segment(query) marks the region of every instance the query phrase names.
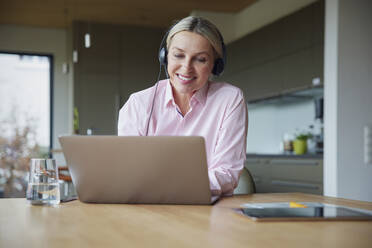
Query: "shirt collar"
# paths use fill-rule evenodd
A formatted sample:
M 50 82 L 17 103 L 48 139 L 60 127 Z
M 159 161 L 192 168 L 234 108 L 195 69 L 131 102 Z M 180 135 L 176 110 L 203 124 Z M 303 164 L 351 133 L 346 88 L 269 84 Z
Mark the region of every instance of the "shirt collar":
M 198 101 L 200 104 L 204 105 L 206 101 L 207 97 L 208 90 L 209 86 L 209 80 L 202 88 L 195 92 L 191 99 L 189 100 L 191 101 L 194 99 Z M 175 104 L 174 98 L 173 95 L 172 88 L 169 78 L 166 85 L 165 96 L 164 108 L 165 107 L 167 107 L 169 103 L 171 103 Z
M 192 99 L 196 99 L 200 104 L 204 105 L 206 101 L 207 97 L 208 90 L 209 86 L 209 80 L 202 88 L 195 92 L 191 99 L 192 102 Z

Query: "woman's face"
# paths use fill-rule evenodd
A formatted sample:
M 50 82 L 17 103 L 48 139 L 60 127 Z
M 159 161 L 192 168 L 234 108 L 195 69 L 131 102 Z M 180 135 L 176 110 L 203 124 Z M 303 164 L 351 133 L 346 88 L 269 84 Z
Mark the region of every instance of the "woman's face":
M 187 31 L 182 31 L 173 36 L 169 49 L 168 56 L 168 65 L 167 67 L 170 80 L 174 90 L 179 94 L 185 94 L 191 97 L 193 93 L 203 87 L 207 82 L 214 65 L 214 56 L 213 49 L 208 40 L 199 34 Z

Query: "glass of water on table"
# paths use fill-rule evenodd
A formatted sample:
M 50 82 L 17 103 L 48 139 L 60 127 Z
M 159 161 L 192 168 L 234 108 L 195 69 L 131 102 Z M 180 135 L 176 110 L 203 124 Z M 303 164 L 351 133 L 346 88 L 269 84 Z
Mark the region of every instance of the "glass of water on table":
M 28 186 L 27 191 L 27 199 L 31 204 L 36 205 L 56 205 L 60 203 L 60 194 L 58 176 L 58 170 L 55 159 L 31 159 L 29 178 Z

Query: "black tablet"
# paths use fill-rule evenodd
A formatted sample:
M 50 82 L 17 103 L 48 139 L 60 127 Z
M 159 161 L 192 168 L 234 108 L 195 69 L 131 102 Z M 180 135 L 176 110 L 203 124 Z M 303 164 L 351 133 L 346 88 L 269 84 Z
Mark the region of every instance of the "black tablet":
M 372 220 L 372 215 L 361 211 L 356 210 L 343 207 L 335 206 L 321 206 L 319 207 L 293 208 L 240 208 L 236 209 L 237 212 L 253 219 L 256 221 L 276 221 L 317 220 Z

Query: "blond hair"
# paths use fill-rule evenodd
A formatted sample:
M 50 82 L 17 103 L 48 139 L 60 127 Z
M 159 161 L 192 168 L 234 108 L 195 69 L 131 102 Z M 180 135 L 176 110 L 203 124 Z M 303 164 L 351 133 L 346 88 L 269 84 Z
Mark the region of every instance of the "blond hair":
M 188 31 L 196 33 L 202 36 L 208 40 L 212 47 L 214 51 L 215 55 L 215 59 L 219 58 L 223 58 L 224 54 L 223 47 L 223 40 L 222 36 L 216 26 L 209 21 L 201 17 L 189 16 L 184 18 L 178 22 L 169 30 L 166 42 L 167 49 L 168 51 L 173 37 L 176 34 L 183 31 Z

